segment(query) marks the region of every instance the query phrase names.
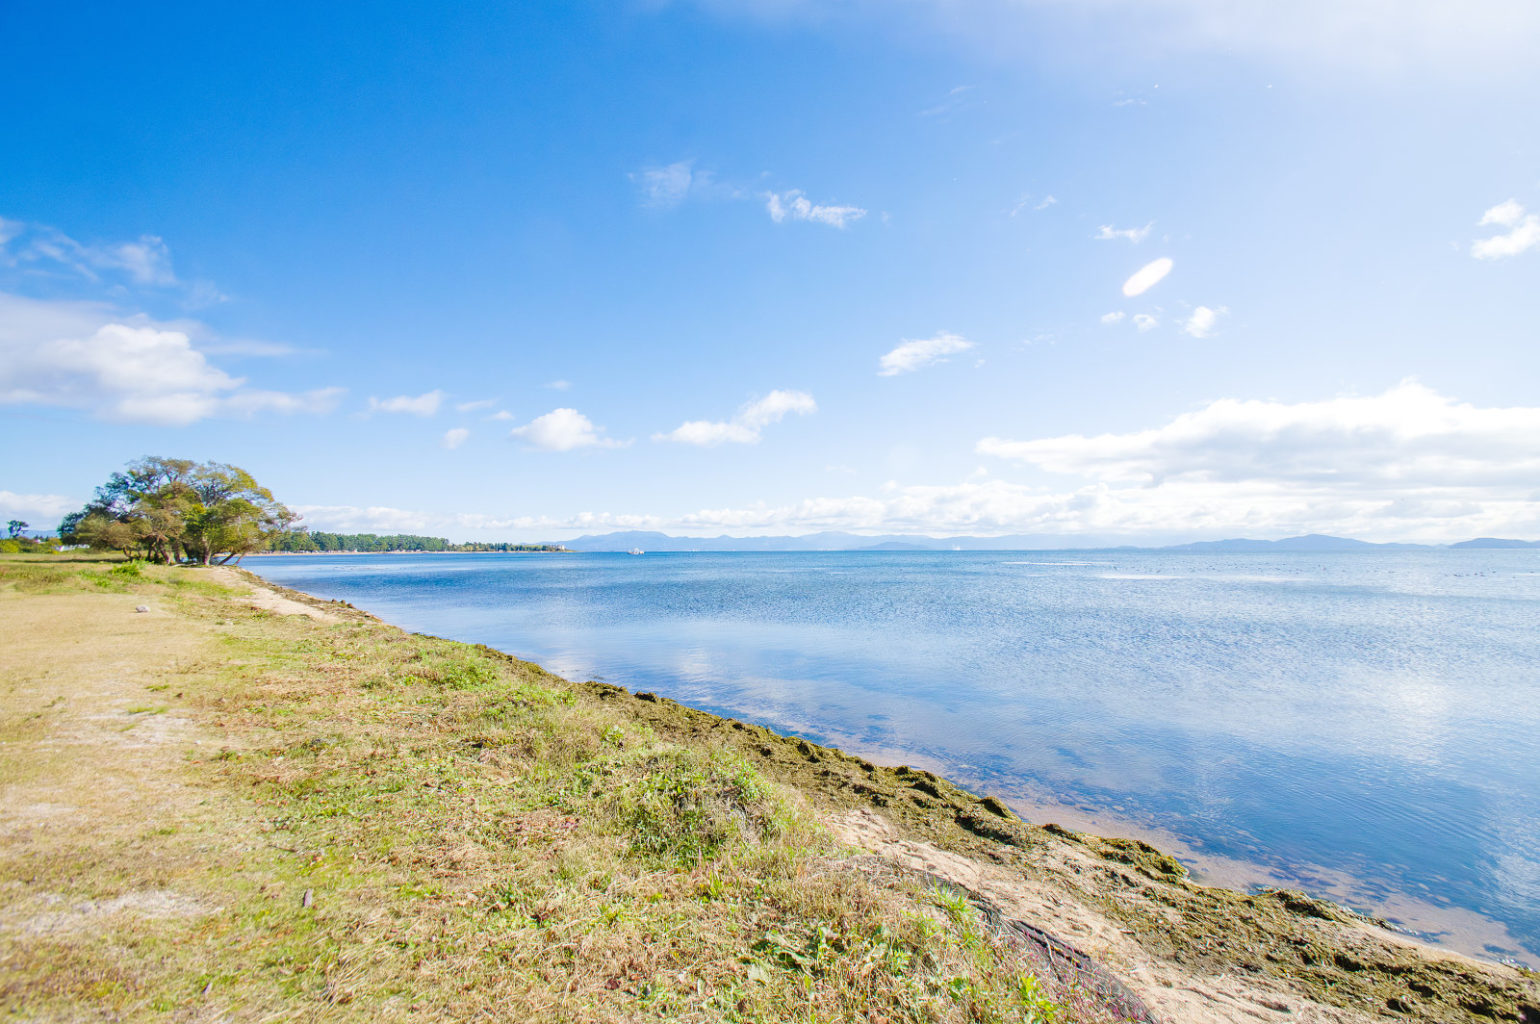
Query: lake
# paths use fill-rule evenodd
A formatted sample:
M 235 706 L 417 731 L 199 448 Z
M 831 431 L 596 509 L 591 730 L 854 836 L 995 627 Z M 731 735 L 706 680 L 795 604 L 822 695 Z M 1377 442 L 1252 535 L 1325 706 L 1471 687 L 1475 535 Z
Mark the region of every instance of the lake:
M 355 604 L 407 629 L 491 645 L 575 679 L 596 679 L 661 695 L 885 761 L 926 767 L 1012 803 L 1030 819 L 1152 839 L 1216 884 L 1298 886 L 1387 918 L 1457 950 L 1535 965 L 1540 959 L 1540 551 L 1438 551 L 1268 555 L 1129 552 L 900 552 L 271 556 L 244 564 L 272 582 Z

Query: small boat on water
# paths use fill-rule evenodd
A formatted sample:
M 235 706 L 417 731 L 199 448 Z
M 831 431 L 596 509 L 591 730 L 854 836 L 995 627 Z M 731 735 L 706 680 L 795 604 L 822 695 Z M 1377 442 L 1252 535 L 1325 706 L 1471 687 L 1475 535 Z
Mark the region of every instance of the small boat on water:
M 641 555 L 645 554 L 644 550 L 637 548 L 631 548 L 627 553 L 631 555 Z

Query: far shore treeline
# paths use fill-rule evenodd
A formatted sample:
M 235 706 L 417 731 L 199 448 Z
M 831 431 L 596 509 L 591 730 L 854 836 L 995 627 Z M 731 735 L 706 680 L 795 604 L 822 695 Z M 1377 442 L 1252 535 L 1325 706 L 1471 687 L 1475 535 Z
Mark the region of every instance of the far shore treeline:
M 328 552 L 351 553 L 436 552 L 554 552 L 567 550 L 559 545 L 487 542 L 452 543 L 444 538 L 405 534 L 381 535 L 369 533 L 349 534 L 299 529 L 274 533 L 264 551 L 272 553 L 321 553 Z

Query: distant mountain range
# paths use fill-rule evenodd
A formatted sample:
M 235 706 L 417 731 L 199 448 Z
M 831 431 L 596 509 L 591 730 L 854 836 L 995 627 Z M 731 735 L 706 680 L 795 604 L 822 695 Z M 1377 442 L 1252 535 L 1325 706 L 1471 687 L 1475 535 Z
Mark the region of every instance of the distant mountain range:
M 842 532 L 823 532 L 799 536 L 743 537 L 720 536 L 712 538 L 676 537 L 649 531 L 626 531 L 586 536 L 561 543 L 570 550 L 590 552 L 643 551 L 756 552 L 801 551 L 1070 550 L 1195 552 L 1200 553 L 1394 551 L 1400 550 L 1540 548 L 1540 541 L 1482 538 L 1446 545 L 1378 543 L 1314 534 L 1278 540 L 1234 539 L 1154 547 L 1098 543 L 1093 537 L 1072 548 L 1065 545 L 1062 535 L 1022 535 L 936 538 L 922 535 L 892 535 L 866 536 Z

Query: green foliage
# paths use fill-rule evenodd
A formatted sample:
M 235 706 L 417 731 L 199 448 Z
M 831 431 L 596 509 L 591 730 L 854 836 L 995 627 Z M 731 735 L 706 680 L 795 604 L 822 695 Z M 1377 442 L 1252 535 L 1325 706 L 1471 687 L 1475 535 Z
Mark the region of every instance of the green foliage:
M 185 560 L 205 564 L 224 562 L 265 547 L 273 534 L 286 531 L 297 517 L 244 470 L 230 465 L 153 457 L 131 464 L 125 472 L 113 474 L 84 508 L 64 518 L 59 534 L 64 541 L 168 564 Z
M 693 750 L 675 749 L 654 752 L 641 766 L 641 773 L 621 781 L 619 792 L 620 818 L 630 838 L 630 852 L 685 865 L 711 858 L 729 841 L 754 840 L 779 832 L 778 809 L 767 798 L 766 784 L 756 771 L 746 763 L 727 757 L 704 757 Z
M 283 553 L 314 553 L 337 552 L 360 553 L 415 552 L 550 552 L 567 550 L 559 545 L 472 542 L 455 545 L 444 538 L 404 534 L 391 535 L 335 533 L 300 529 L 284 531 L 270 536 L 265 550 Z

